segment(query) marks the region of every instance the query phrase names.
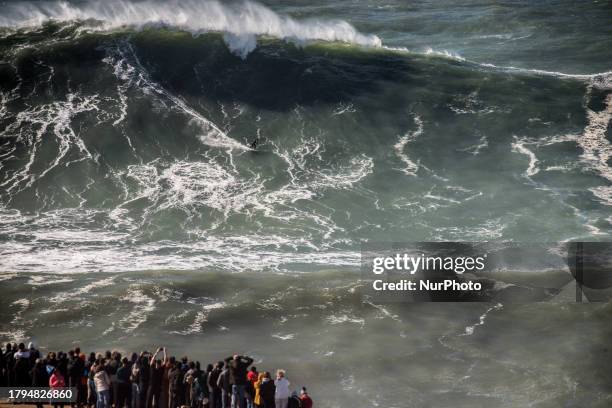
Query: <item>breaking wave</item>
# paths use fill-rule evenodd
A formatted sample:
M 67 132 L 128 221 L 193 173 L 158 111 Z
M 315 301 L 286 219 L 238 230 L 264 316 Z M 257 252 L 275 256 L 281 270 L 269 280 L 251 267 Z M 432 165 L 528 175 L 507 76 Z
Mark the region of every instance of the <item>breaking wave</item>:
M 155 1 L 131 2 L 118 0 L 107 2 L 87 2 L 83 4 L 73 4 L 65 2 L 29 2 L 9 5 L 7 13 L 0 18 L 0 26 L 9 27 L 19 27 L 38 26 L 52 20 L 62 22 L 94 20 L 84 28 L 110 30 L 124 27 L 143 28 L 148 26 L 161 25 L 191 32 L 194 36 L 206 32 L 222 32 L 229 48 L 238 55 L 244 57 L 257 46 L 257 36 L 267 36 L 299 43 L 307 41 L 319 41 L 342 42 L 366 46 L 381 47 L 381 40 L 375 35 L 362 34 L 346 21 L 340 20 L 309 20 L 299 21 L 287 16 L 280 15 L 260 4 L 248 1 L 227 4 L 212 0 L 192 0 L 176 2 L 161 2 Z
M 486 240 L 606 238 L 610 225 L 610 74 L 578 75 L 480 64 L 452 53 L 381 47 L 377 37 L 360 33 L 347 23 L 335 20 L 298 20 L 282 16 L 256 3 L 187 2 L 171 6 L 153 2 L 123 3 L 11 3 L 4 5 L 0 25 L 9 26 L 0 37 L 0 235 L 3 266 L 9 271 L 113 272 L 161 268 L 182 269 L 299 271 L 320 268 L 355 269 L 359 264 L 360 240 Z M 148 302 L 133 307 L 147 312 Z M 248 147 L 256 139 L 258 149 Z

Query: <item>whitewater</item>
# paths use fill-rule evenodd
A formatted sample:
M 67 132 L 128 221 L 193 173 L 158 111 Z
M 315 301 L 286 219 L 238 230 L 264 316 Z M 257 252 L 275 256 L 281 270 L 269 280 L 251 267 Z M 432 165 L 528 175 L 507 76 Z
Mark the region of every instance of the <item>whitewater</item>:
M 185 350 L 204 363 L 237 350 L 255 357 L 258 367 L 287 369 L 292 384 L 308 386 L 318 407 L 423 407 L 610 406 L 608 355 L 610 308 L 606 303 L 578 304 L 563 245 L 573 241 L 610 241 L 612 230 L 610 122 L 612 118 L 610 7 L 604 2 L 578 3 L 571 1 L 526 3 L 476 1 L 406 2 L 398 0 L 280 1 L 16 1 L 0 3 L 0 340 L 34 339 L 42 348 L 59 349 L 77 343 L 85 350 L 140 350 L 163 344 L 178 356 Z M 514 261 L 483 280 L 482 302 L 436 303 L 384 303 L 364 294 L 360 271 L 362 243 L 456 241 L 489 242 Z M 512 250 L 512 243 L 558 243 L 537 262 Z M 600 292 L 589 290 L 583 298 L 602 299 Z

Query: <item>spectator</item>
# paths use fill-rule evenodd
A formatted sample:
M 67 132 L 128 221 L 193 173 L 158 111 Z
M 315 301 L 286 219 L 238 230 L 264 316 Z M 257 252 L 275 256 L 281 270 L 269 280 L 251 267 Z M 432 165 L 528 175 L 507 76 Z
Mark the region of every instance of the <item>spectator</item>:
M 313 406 L 313 402 L 308 393 L 306 387 L 302 387 L 301 392 L 300 399 L 302 403 L 301 408 L 312 408 Z
M 96 408 L 111 408 L 110 395 L 111 381 L 109 376 L 104 366 L 102 365 L 98 365 L 94 377 L 95 386 L 97 394 L 97 399 Z
M 275 394 L 275 408 L 288 408 L 288 400 L 290 396 L 290 391 L 289 389 L 290 383 L 285 377 L 285 371 L 280 368 L 277 372 L 277 377 L 274 383 L 276 387 Z
M 56 388 L 61 388 L 66 387 L 65 379 L 63 375 L 59 369 L 51 366 L 51 375 L 49 379 L 49 387 L 53 389 Z M 55 402 L 54 407 L 63 407 L 64 403 L 56 403 Z
M 232 387 L 232 394 L 233 408 L 239 407 L 240 408 L 246 408 L 245 391 L 247 380 L 247 370 L 254 360 L 252 358 L 245 356 L 235 355 L 225 359 L 225 363 L 229 366 L 230 378 L 230 383 Z
M 276 388 L 274 382 L 271 378 L 271 374 L 269 372 L 265 372 L 260 387 L 260 394 L 263 408 L 275 408 L 275 396 Z

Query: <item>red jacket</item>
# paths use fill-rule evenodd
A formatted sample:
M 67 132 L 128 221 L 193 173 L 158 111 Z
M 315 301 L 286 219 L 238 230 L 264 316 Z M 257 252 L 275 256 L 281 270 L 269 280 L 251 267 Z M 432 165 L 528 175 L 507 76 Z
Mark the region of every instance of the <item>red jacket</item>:
M 247 378 L 250 382 L 254 384 L 258 379 L 258 373 L 251 371 L 250 370 L 247 374 Z
M 311 398 L 306 394 L 304 394 L 300 396 L 301 404 L 301 408 L 312 408 L 313 404 L 313 402 Z
M 56 388 L 65 387 L 65 381 L 62 375 L 56 371 L 54 374 L 52 374 L 49 380 L 49 384 L 50 388 Z

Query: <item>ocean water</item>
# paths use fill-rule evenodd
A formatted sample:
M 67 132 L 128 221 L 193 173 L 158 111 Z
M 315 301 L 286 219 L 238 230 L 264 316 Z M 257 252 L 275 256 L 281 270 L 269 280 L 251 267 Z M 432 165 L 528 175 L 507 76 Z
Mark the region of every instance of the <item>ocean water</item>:
M 612 111 L 612 7 L 609 2 L 541 1 L 307 1 L 224 2 L 187 0 L 170 2 L 138 1 L 3 1 L 0 8 L 0 341 L 35 336 L 44 347 L 67 347 L 75 341 L 88 348 L 152 348 L 151 339 L 208 361 L 240 350 L 254 354 L 262 367 L 284 366 L 299 385 L 308 385 L 321 407 L 508 407 L 609 406 L 612 396 L 609 366 L 610 305 L 565 303 L 375 304 L 358 295 L 361 241 L 499 241 L 522 242 L 608 241 L 612 230 L 612 182 L 610 134 Z M 247 146 L 258 137 L 256 152 Z

